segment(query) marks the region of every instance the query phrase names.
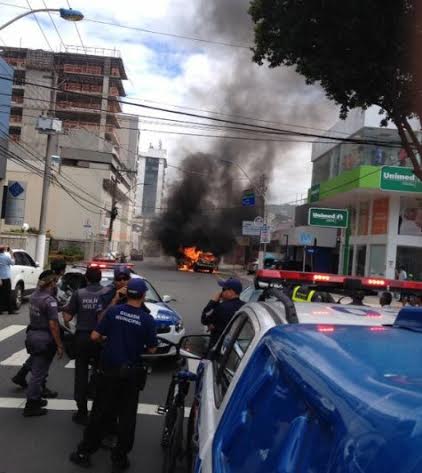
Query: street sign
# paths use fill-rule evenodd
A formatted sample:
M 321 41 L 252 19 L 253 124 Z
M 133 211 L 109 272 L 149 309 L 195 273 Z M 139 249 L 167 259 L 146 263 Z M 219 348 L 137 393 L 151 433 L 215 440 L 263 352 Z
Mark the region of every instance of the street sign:
M 22 225 L 24 222 L 25 211 L 26 197 L 26 182 L 20 181 L 8 181 L 8 188 L 5 205 L 5 209 L 4 214 L 5 224 L 10 225 Z
M 308 224 L 312 226 L 326 227 L 337 228 L 347 228 L 349 219 L 349 213 L 347 209 L 316 208 L 310 208 L 308 215 Z
M 256 205 L 255 204 L 255 194 L 253 190 L 246 190 L 243 192 L 242 199 L 242 206 L 247 207 Z
M 267 244 L 271 242 L 271 228 L 269 225 L 265 224 L 263 224 L 260 230 L 260 243 L 263 244 Z
M 422 192 L 422 182 L 414 174 L 411 168 L 392 166 L 383 166 L 381 172 L 380 186 L 381 190 L 404 192 Z
M 301 245 L 306 246 L 310 246 L 314 244 L 314 242 L 315 238 L 313 234 L 305 232 L 301 232 L 299 235 L 299 241 Z
M 308 199 L 309 203 L 317 202 L 319 200 L 320 194 L 320 184 L 316 184 L 309 189 L 309 194 Z
M 260 236 L 261 226 L 256 226 L 253 221 L 243 221 L 242 224 L 242 235 L 247 236 Z

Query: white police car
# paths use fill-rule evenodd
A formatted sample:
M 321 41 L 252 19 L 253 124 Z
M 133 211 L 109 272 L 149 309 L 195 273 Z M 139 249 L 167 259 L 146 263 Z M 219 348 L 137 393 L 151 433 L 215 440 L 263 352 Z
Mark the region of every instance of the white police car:
M 241 469 L 223 468 L 225 454 L 229 456 L 232 448 L 238 448 L 238 438 L 249 425 L 249 417 L 254 414 L 246 409 L 240 413 L 236 428 L 226 440 L 224 447 L 216 441 L 226 426 L 222 425 L 243 372 L 250 363 L 251 358 L 266 335 L 276 327 L 295 326 L 296 340 L 301 340 L 301 326 L 306 332 L 301 343 L 296 346 L 297 356 L 307 356 L 308 344 L 326 334 L 324 340 L 330 345 L 329 335 L 336 333 L 338 327 L 359 327 L 374 335 L 384 331 L 386 326 L 393 326 L 399 310 L 391 309 L 386 310 L 363 306 L 321 303 L 294 303 L 278 289 L 270 289 L 269 294 L 271 300 L 247 303 L 235 315 L 206 360 L 202 360 L 198 369 L 198 379 L 195 400 L 191 410 L 190 425 L 195 427 L 188 440 L 194 461 L 192 471 L 199 473 L 254 471 L 266 472 L 267 470 Z M 189 336 L 182 341 L 183 355 L 194 358 L 197 341 Z M 318 348 L 313 348 L 311 362 L 315 367 L 324 362 L 323 352 L 319 357 Z M 282 354 L 284 349 L 278 340 L 271 345 Z M 260 388 L 259 384 L 253 388 L 261 391 L 264 398 L 267 388 L 264 383 Z M 266 276 L 268 280 L 275 276 L 274 272 L 263 271 L 260 276 Z M 295 347 L 289 353 L 289 360 L 294 366 Z M 260 372 L 271 371 L 271 366 L 259 365 Z M 383 284 L 379 278 L 375 284 L 385 288 L 390 284 Z M 263 445 L 262 458 L 270 453 Z M 268 471 L 300 471 L 280 468 Z M 218 460 L 219 468 L 215 465 L 217 451 L 220 456 Z M 361 288 L 363 283 L 367 286 L 367 281 L 361 280 Z M 310 469 L 302 471 L 327 471 Z M 283 392 L 279 391 L 279 396 L 283 397 Z M 314 376 L 313 383 L 318 384 Z M 340 355 L 347 357 L 343 351 Z M 422 292 L 422 282 L 419 288 Z M 249 454 L 245 449 L 244 455 Z M 337 373 L 339 380 L 341 373 Z M 309 331 L 306 327 L 312 327 Z M 279 428 L 283 430 L 281 423 Z
M 160 343 L 155 354 L 148 356 L 157 357 L 164 357 L 176 355 L 177 351 L 174 345 L 179 343 L 181 339 L 185 334 L 185 330 L 182 318 L 169 304 L 173 299 L 171 296 L 165 295 L 161 297 L 149 281 L 141 276 L 131 271 L 131 278 L 142 278 L 148 287 L 145 304 L 150 311 L 155 320 L 157 332 L 160 338 Z M 59 290 L 58 297 L 60 306 L 63 307 L 69 300 L 72 292 L 85 284 L 85 280 L 84 275 L 86 270 L 86 266 L 74 266 L 71 270 L 66 273 L 61 279 L 58 286 Z M 114 273 L 111 267 L 101 268 L 102 274 L 101 284 L 105 287 L 113 283 L 114 277 Z M 169 344 L 165 343 L 165 339 L 169 341 Z

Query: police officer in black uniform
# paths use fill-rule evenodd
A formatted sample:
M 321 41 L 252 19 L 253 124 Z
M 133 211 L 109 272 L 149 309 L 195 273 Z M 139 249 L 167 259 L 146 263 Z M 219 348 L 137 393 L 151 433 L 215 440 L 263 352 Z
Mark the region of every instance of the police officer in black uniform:
M 30 323 L 27 329 L 27 334 L 25 344 L 31 357 L 31 376 L 27 391 L 27 401 L 23 413 L 25 417 L 39 416 L 47 413 L 47 409 L 43 408 L 48 404 L 46 400 L 42 399 L 42 393 L 45 382 L 50 366 L 56 352 L 60 359 L 63 355 L 63 347 L 61 339 L 58 318 L 58 305 L 57 300 L 54 296 L 57 278 L 54 271 L 48 270 L 41 273 L 38 284 L 37 290 L 31 295 L 29 313 L 30 319 Z
M 97 393 L 94 402 L 88 425 L 85 430 L 82 442 L 78 446 L 77 450 L 70 455 L 70 460 L 81 466 L 90 466 L 90 455 L 99 448 L 104 432 L 110 422 L 110 417 L 117 413 L 118 421 L 117 445 L 112 452 L 113 473 L 121 472 L 129 466 L 127 455 L 132 449 L 134 440 L 139 392 L 145 381 L 146 372 L 140 358 L 144 352 L 155 353 L 157 342 L 154 318 L 143 309 L 143 305 L 147 288 L 145 282 L 139 278 L 134 278 L 129 281 L 127 288 L 128 303 L 109 307 L 95 330 L 91 333 L 91 339 L 96 342 L 104 342 L 104 346 L 101 354 Z
M 239 279 L 234 278 L 230 278 L 225 281 L 219 281 L 218 283 L 222 290 L 215 294 L 203 310 L 201 320 L 202 324 L 207 326 L 211 334 L 210 347 L 212 347 L 217 341 L 223 331 L 234 315 L 244 303 L 244 302 L 239 299 L 239 296 L 242 291 L 242 285 Z
M 117 265 L 114 270 L 114 281 L 110 284 L 99 298 L 97 309 L 99 317 L 100 318 L 110 306 L 127 302 L 126 292 L 129 279 L 130 281 L 131 275 L 130 269 L 124 265 Z
M 100 283 L 102 276 L 100 268 L 87 268 L 85 276 L 87 282 L 87 286 L 74 292 L 68 304 L 64 309 L 63 318 L 66 326 L 68 326 L 70 321 L 76 316 L 76 331 L 74 340 L 75 358 L 74 397 L 78 410 L 72 417 L 73 422 L 83 425 L 87 425 L 88 421 L 88 412 L 87 405 L 89 385 L 89 365 L 93 366 L 94 371 L 97 367 L 100 352 L 100 348 L 99 344 L 94 342 L 90 339 L 90 335 L 97 325 L 97 308 L 100 295 L 105 291 Z

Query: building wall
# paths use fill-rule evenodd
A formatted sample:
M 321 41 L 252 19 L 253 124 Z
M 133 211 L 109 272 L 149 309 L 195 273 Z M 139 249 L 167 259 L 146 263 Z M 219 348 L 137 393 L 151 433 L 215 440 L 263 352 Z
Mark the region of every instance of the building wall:
M 10 80 L 0 78 L 0 147 L 7 149 L 8 147 L 9 121 L 12 89 L 12 81 Z M 0 71 L 2 76 L 12 79 L 13 77 L 13 69 L 0 57 Z M 5 177 L 6 165 L 7 160 L 6 153 L 0 149 L 0 181 Z M 2 189 L 0 192 L 0 198 L 2 194 Z

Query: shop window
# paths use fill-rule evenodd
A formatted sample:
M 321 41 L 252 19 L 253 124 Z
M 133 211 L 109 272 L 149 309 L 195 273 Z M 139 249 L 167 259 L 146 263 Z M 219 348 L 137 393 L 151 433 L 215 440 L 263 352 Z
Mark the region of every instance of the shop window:
M 386 245 L 371 245 L 370 249 L 370 253 L 369 276 L 384 276 L 385 274 Z
M 366 245 L 358 245 L 357 247 L 356 262 L 356 275 L 359 276 L 363 276 L 365 275 L 366 255 Z

